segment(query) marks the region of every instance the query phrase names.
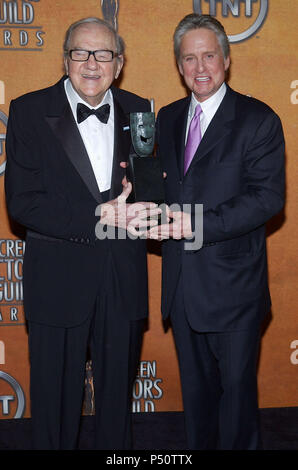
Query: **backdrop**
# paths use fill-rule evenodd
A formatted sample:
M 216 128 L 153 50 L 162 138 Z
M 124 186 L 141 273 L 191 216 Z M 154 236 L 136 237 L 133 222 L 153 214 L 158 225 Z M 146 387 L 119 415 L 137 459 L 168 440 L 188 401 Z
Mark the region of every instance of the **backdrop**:
M 30 417 L 29 384 L 29 371 L 26 329 L 22 303 L 22 263 L 25 246 L 20 229 L 10 226 L 6 211 L 4 194 L 5 150 L 5 135 L 10 100 L 24 93 L 54 84 L 62 75 L 62 44 L 65 31 L 70 23 L 86 16 L 104 17 L 114 21 L 126 43 L 126 62 L 119 85 L 124 88 L 148 98 L 154 98 L 156 113 L 160 107 L 184 96 L 186 92 L 178 74 L 172 50 L 172 37 L 175 27 L 182 17 L 193 11 L 213 14 L 223 23 L 230 38 L 232 61 L 228 84 L 239 91 L 267 102 L 279 115 L 283 123 L 286 142 L 287 199 L 285 211 L 268 224 L 269 274 L 273 307 L 264 330 L 258 374 L 260 407 L 298 406 L 298 378 L 297 283 L 298 279 L 297 218 L 298 197 L 297 182 L 298 159 L 297 154 L 297 136 L 298 84 L 297 55 L 298 34 L 297 30 L 298 2 L 290 0 L 108 0 L 52 0 L 0 1 L 0 275 L 0 418 Z M 160 305 L 161 261 L 159 244 L 150 242 L 148 258 L 150 301 L 150 318 L 149 327 L 145 334 L 141 361 L 133 395 L 133 411 L 182 411 L 179 373 L 171 330 L 166 330 L 161 322 Z M 92 413 L 92 374 L 87 363 L 85 413 Z

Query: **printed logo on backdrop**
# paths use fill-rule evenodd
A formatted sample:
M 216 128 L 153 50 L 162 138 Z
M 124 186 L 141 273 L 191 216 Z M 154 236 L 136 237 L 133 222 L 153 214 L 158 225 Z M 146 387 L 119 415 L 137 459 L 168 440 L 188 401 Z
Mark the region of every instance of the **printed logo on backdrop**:
M 298 365 L 298 340 L 293 340 L 290 345 L 290 348 L 294 350 L 291 354 L 290 357 L 290 362 L 294 365 Z
M 12 376 L 0 370 L 0 377 L 1 391 L 2 395 L 0 395 L 0 418 L 16 418 L 14 419 L 22 418 L 25 410 L 25 396 L 21 386 Z M 3 394 L 3 390 L 5 390 L 5 394 Z
M 157 377 L 157 370 L 156 361 L 140 361 L 139 366 L 138 373 L 134 383 L 133 389 L 133 393 L 132 412 L 154 412 L 155 410 L 156 401 L 162 398 L 163 394 L 163 391 L 161 387 L 162 379 Z
M 290 87 L 295 91 L 291 92 L 291 94 L 290 99 L 291 103 L 295 105 L 298 104 L 298 80 L 294 80 L 293 82 L 292 80 Z
M 16 380 L 12 376 L 7 373 L 0 370 L 0 387 L 1 391 L 0 400 L 0 418 L 20 418 L 23 416 L 25 409 L 25 397 L 22 388 Z M 3 341 L 0 341 L 0 364 L 5 364 L 5 345 Z
M 25 241 L 18 239 L 0 239 L 0 326 L 18 326 L 24 324 L 23 295 L 23 258 L 25 250 Z
M 23 276 L 22 272 L 23 264 L 23 257 L 25 249 L 25 243 L 23 240 L 7 239 L 0 239 L 0 326 L 4 326 L 19 325 L 24 323 L 23 300 L 23 286 L 22 282 Z M 6 134 L 5 133 L 8 117 L 0 110 L 0 177 L 4 174 L 6 164 L 4 146 Z M 5 104 L 5 87 L 3 82 L 0 82 L 0 103 Z
M 43 35 L 45 34 L 42 27 L 38 22 L 38 17 L 37 17 L 39 2 L 42 0 L 27 0 L 29 1 L 20 0 L 14 1 L 0 0 L 0 50 L 13 51 L 43 51 L 42 47 L 44 43 Z
M 163 391 L 161 387 L 162 379 L 158 377 L 157 370 L 157 365 L 156 361 L 140 361 L 137 375 L 134 382 L 132 397 L 132 412 L 152 412 L 156 411 L 156 404 L 163 396 Z M 89 360 L 86 365 L 85 386 L 83 408 L 83 414 L 88 415 L 92 415 L 95 413 L 94 394 L 94 388 L 92 372 L 92 362 Z
M 244 41 L 251 37 L 260 29 L 267 17 L 269 0 L 193 0 L 193 9 L 195 13 L 204 14 L 208 14 L 217 18 L 220 15 L 225 18 L 231 15 L 235 18 L 245 17 L 252 20 L 246 29 L 240 33 L 228 34 L 228 36 L 230 43 L 236 43 Z

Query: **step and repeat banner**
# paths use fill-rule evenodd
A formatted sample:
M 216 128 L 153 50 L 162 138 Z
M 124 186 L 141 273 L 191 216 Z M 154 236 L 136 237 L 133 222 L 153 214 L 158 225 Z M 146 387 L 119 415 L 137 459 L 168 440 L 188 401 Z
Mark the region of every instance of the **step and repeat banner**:
M 229 82 L 232 88 L 266 102 L 280 115 L 283 124 L 286 141 L 287 199 L 285 210 L 268 224 L 269 277 L 272 296 L 272 309 L 264 330 L 258 373 L 259 381 L 259 399 L 261 407 L 279 407 L 298 406 L 298 328 L 297 324 L 298 244 L 297 216 L 298 212 L 298 140 L 297 117 L 298 105 L 297 30 L 298 2 L 291 0 L 57 0 L 0 1 L 0 419 L 30 417 L 29 380 L 29 368 L 26 327 L 23 308 L 22 272 L 23 256 L 26 248 L 22 228 L 13 225 L 7 216 L 4 193 L 5 156 L 5 135 L 10 101 L 20 95 L 33 90 L 46 87 L 57 82 L 63 73 L 62 45 L 65 31 L 69 24 L 83 17 L 96 16 L 108 19 L 116 24 L 126 43 L 126 61 L 119 85 L 123 88 L 154 100 L 156 113 L 161 106 L 185 96 L 186 92 L 176 67 L 172 44 L 172 35 L 180 19 L 192 11 L 211 14 L 224 24 L 231 43 L 231 63 Z M 141 360 L 132 398 L 133 412 L 178 411 L 183 410 L 177 359 L 171 331 L 161 321 L 160 308 L 161 266 L 160 245 L 151 241 L 148 246 L 150 313 L 149 325 L 144 338 Z M 93 414 L 92 363 L 86 362 L 86 391 L 83 413 Z

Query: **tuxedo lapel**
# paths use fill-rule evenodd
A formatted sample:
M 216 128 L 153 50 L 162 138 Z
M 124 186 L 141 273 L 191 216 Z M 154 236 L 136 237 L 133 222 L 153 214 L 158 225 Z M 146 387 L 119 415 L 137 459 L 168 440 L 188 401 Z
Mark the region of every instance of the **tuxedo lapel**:
M 102 202 L 99 189 L 96 180 L 89 158 L 73 116 L 70 106 L 66 106 L 65 111 L 61 116 L 57 117 L 51 116 L 46 117 L 46 119 L 56 136 L 60 141 L 68 157 L 74 166 L 89 190 L 94 198 L 98 203 Z
M 66 154 L 79 174 L 94 198 L 98 203 L 102 202 L 102 199 L 90 161 L 72 112 L 64 91 L 63 79 L 56 85 L 57 89 L 53 88 L 53 95 L 49 111 L 45 119 L 60 142 Z
M 126 162 L 128 158 L 131 141 L 130 136 L 129 121 L 118 101 L 114 97 L 114 144 L 113 165 L 111 186 L 110 193 L 110 199 L 113 199 L 119 195 L 122 191 L 122 180 L 125 174 L 125 169 L 121 168 L 120 162 Z
M 53 87 L 48 112 L 45 118 L 48 124 L 51 128 L 54 134 L 60 142 L 67 156 L 79 174 L 94 198 L 99 203 L 103 202 L 93 170 L 92 166 L 66 96 L 64 89 L 64 77 L 57 85 Z M 113 165 L 111 186 L 110 193 L 110 199 L 117 197 L 122 191 L 122 180 L 125 174 L 125 169 L 120 168 L 120 162 L 127 161 L 130 147 L 130 141 L 129 120 L 118 101 L 113 96 L 114 102 L 114 142 Z

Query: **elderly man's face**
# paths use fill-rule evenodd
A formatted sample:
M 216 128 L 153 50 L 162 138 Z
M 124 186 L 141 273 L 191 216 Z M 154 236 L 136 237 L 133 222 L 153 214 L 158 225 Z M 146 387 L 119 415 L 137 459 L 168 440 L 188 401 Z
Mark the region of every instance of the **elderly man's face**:
M 187 86 L 194 94 L 200 103 L 212 96 L 221 86 L 225 79 L 225 73 L 229 66 L 230 62 L 229 58 L 224 59 L 224 57 L 216 35 L 213 31 L 205 28 L 194 29 L 186 33 L 182 38 L 180 49 L 179 70 Z
M 81 97 L 84 100 L 93 107 L 97 106 L 102 100 L 105 93 L 111 85 L 115 78 L 117 78 L 123 65 L 123 57 L 114 58 L 111 62 L 97 62 L 91 54 L 87 62 L 80 62 L 72 61 L 68 56 L 65 60 L 65 67 L 74 88 Z M 71 37 L 70 45 L 69 49 L 82 49 L 91 51 L 98 50 L 111 50 L 116 52 L 116 44 L 112 32 L 105 27 L 94 23 L 90 23 L 81 25 L 75 29 Z

